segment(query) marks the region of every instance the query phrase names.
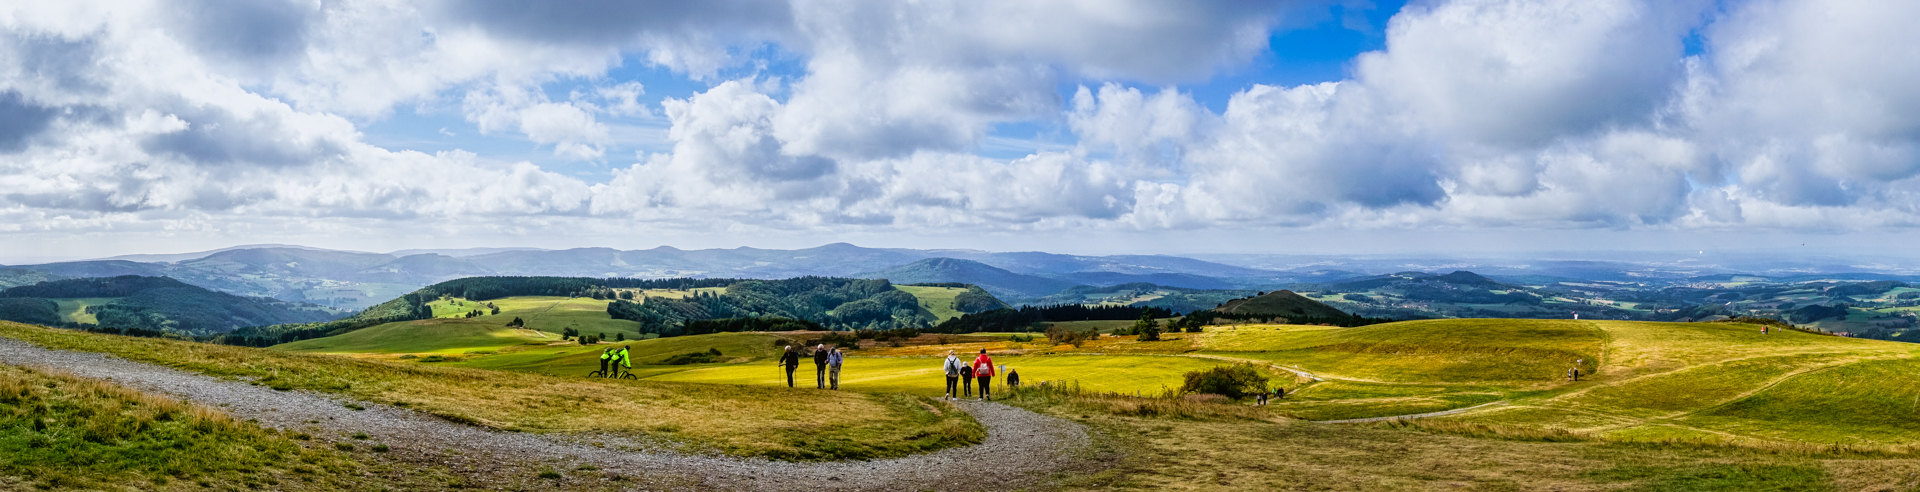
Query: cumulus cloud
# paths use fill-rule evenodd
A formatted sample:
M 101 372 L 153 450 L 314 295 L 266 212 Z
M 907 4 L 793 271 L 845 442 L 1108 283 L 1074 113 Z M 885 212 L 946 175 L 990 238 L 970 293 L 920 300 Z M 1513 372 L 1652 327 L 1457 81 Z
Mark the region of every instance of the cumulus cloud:
M 498 231 L 641 223 L 724 230 L 1000 230 L 1325 227 L 1344 228 L 1776 228 L 1842 230 L 1920 224 L 1920 49 L 1920 6 L 1870 1 L 1459 0 L 1415 3 L 1388 23 L 1384 48 L 1353 59 L 1349 79 L 1297 86 L 1250 84 L 1211 109 L 1185 88 L 1256 59 L 1292 13 L 1324 3 L 1272 1 L 769 1 L 552 3 L 515 0 L 416 3 L 391 0 L 120 2 L 75 1 L 0 5 L 0 194 L 0 216 L 16 230 L 204 228 L 320 218 L 406 222 L 435 217 L 509 217 Z M 591 161 L 610 177 L 597 182 L 467 151 L 427 153 L 372 146 L 361 132 L 406 106 L 455 112 L 487 137 L 529 140 L 567 161 Z M 1058 149 L 1005 158 L 980 156 L 981 143 L 1008 122 L 1058 126 L 1071 141 Z M 608 72 L 634 60 L 663 67 L 706 88 L 662 97 Z M 663 120 L 669 149 L 614 163 L 624 119 Z M 768 70 L 767 56 L 796 58 L 798 74 Z M 1705 50 L 1688 55 L 1688 36 L 1697 36 Z

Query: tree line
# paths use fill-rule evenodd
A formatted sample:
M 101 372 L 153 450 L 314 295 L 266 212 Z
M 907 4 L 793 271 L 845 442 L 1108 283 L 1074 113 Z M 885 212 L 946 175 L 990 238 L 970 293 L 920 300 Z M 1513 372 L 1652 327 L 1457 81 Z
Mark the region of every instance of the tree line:
M 934 327 L 931 331 L 943 333 L 1004 332 L 1020 332 L 1037 331 L 1041 324 L 1048 322 L 1083 321 L 1088 320 L 1126 320 L 1149 316 L 1159 318 L 1173 317 L 1175 313 L 1164 308 L 1145 306 L 1090 306 L 1074 304 L 1045 306 L 1028 306 L 1017 309 L 999 309 L 970 314 L 947 320 Z

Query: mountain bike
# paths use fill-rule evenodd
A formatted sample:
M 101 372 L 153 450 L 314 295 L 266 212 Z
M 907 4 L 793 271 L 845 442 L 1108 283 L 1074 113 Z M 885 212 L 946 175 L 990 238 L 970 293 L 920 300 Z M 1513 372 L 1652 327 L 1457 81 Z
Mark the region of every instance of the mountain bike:
M 588 373 L 585 377 L 594 378 L 605 378 L 609 377 L 605 371 L 595 370 Z M 629 380 L 637 380 L 637 377 L 631 374 L 631 372 L 624 372 L 616 379 Z

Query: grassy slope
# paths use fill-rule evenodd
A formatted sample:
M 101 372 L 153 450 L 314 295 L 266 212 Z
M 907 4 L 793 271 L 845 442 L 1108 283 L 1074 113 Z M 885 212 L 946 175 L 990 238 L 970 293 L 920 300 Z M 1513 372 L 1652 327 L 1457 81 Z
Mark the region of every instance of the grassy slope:
M 1437 426 L 1464 424 L 1511 426 L 1532 431 L 1559 430 L 1616 440 L 1688 440 L 1755 443 L 1780 442 L 1907 445 L 1920 443 L 1919 387 L 1915 359 L 1920 347 L 1908 344 L 1825 336 L 1790 331 L 1761 336 L 1756 326 L 1720 323 L 1664 323 L 1554 320 L 1430 320 L 1350 328 L 1253 325 L 1215 329 L 1195 341 L 1206 353 L 1301 368 L 1334 381 L 1308 385 L 1273 410 L 1310 419 L 1352 418 L 1425 412 L 1506 399 L 1507 406 L 1425 421 Z M 1559 376 L 1578 359 L 1583 360 L 1583 381 L 1571 384 Z
M 953 308 L 954 300 L 959 295 L 968 291 L 964 288 L 909 286 L 894 286 L 899 290 L 912 294 L 919 300 L 921 308 L 931 313 L 938 320 L 943 320 L 960 317 L 962 313 Z
M 74 298 L 72 299 L 53 299 L 59 306 L 59 310 L 62 316 L 62 321 L 92 324 L 98 324 L 96 316 L 85 311 L 87 307 L 108 304 L 120 298 Z
M 1069 397 L 1027 390 L 1010 401 L 1017 405 L 1086 424 L 1101 431 L 1100 449 L 1117 454 L 1102 457 L 1116 467 L 1099 473 L 1069 478 L 1062 490 L 1315 490 L 1338 491 L 1482 490 L 1555 490 L 1578 491 L 1627 490 L 1748 491 L 1910 490 L 1919 484 L 1920 459 L 1907 455 L 1891 457 L 1814 451 L 1785 453 L 1741 448 L 1657 444 L 1490 439 L 1426 432 L 1394 425 L 1325 425 L 1263 418 L 1256 410 L 1242 406 L 1095 396 Z
M 547 432 L 613 432 L 662 439 L 695 449 L 710 449 L 737 455 L 795 458 L 880 458 L 979 441 L 984 434 L 965 412 L 948 411 L 939 417 L 925 410 L 936 401 L 855 393 L 658 382 L 618 382 L 389 362 L 154 339 L 102 335 L 0 322 L 0 335 L 54 348 L 109 353 L 127 358 L 223 377 L 251 377 L 270 387 L 328 392 L 368 401 L 408 407 L 453 419 L 497 428 Z
M 466 367 L 519 371 L 570 376 L 583 374 L 598 369 L 599 355 L 604 349 L 611 347 L 631 347 L 629 354 L 636 365 L 636 371 L 644 372 L 650 369 L 642 366 L 657 364 L 673 355 L 719 349 L 726 360 L 772 357 L 779 350 L 771 345 L 779 336 L 761 333 L 721 333 L 695 336 L 661 338 L 625 343 L 605 343 L 589 346 L 572 343 L 520 347 L 494 355 L 475 357 L 451 365 Z M 686 369 L 686 366 L 664 366 L 650 370 L 657 372 Z
M 1214 354 L 1270 361 L 1348 379 L 1407 383 L 1544 383 L 1557 380 L 1577 360 L 1583 360 L 1582 369 L 1590 374 L 1598 363 L 1605 335 L 1582 322 L 1551 320 L 1427 320 L 1348 328 L 1313 326 L 1261 325 L 1216 328 L 1200 337 L 1204 350 Z
M 324 490 L 433 487 L 447 482 L 435 471 L 410 469 L 398 474 L 375 473 L 353 456 L 322 443 L 244 423 L 217 410 L 104 382 L 14 366 L 0 365 L 0 489 L 52 488 L 165 490 L 240 489 L 268 486 L 280 490 Z M 382 474 L 402 479 L 403 483 L 386 483 Z
M 589 334 L 605 334 L 608 341 L 623 335 L 630 339 L 643 338 L 637 322 L 611 319 L 605 311 L 608 301 L 585 298 L 543 297 L 515 297 L 490 301 L 472 301 L 461 299 L 442 299 L 430 303 L 437 317 L 433 319 L 390 323 L 351 332 L 341 335 L 277 345 L 274 349 L 300 352 L 337 353 L 425 354 L 429 353 L 456 354 L 474 351 L 495 351 L 515 346 L 559 341 L 559 334 L 570 328 Z M 527 322 L 525 329 L 506 327 L 507 323 L 517 317 Z M 477 310 L 487 314 L 467 319 L 464 314 Z M 500 308 L 501 314 L 491 314 L 488 302 Z

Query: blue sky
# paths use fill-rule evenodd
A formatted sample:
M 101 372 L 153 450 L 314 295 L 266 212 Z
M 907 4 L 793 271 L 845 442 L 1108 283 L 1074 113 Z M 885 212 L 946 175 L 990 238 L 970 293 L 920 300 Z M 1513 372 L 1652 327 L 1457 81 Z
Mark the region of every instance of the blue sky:
M 98 256 L 282 241 L 358 250 L 500 246 L 799 247 L 842 241 L 878 246 L 1158 253 L 1476 251 L 1730 247 L 1799 243 L 1898 250 L 1920 218 L 1920 90 L 1915 90 L 1918 6 L 1860 0 L 1439 0 L 1416 2 L 1250 0 L 1067 2 L 998 0 L 917 2 L 736 0 L 559 4 L 528 0 L 454 1 L 81 0 L 69 10 L 31 3 L 0 7 L 6 26 L 0 49 L 0 233 L 13 257 Z
M 457 102 L 442 102 L 396 107 L 392 114 L 368 121 L 362 128 L 369 142 L 387 148 L 430 152 L 467 150 L 495 160 L 532 162 L 548 170 L 602 184 L 611 178 L 611 163 L 629 163 L 637 152 L 656 153 L 672 151 L 666 132 L 672 123 L 659 115 L 659 98 L 686 99 L 710 89 L 715 82 L 751 77 L 796 80 L 806 75 L 805 57 L 773 43 L 750 51 L 750 63 L 729 67 L 703 81 L 664 66 L 650 64 L 641 56 L 629 54 L 600 76 L 569 78 L 542 84 L 541 89 L 553 100 L 566 100 L 569 93 L 609 82 L 637 82 L 644 85 L 653 115 L 601 119 L 609 125 L 622 130 L 620 138 L 606 148 L 606 159 L 584 161 L 554 154 L 552 145 L 535 143 L 518 134 L 485 134 L 461 115 Z M 1290 86 L 1342 81 L 1349 76 L 1350 61 L 1362 52 L 1384 49 L 1386 22 L 1406 4 L 1402 0 L 1320 6 L 1290 11 L 1298 15 L 1273 29 L 1265 50 L 1241 66 L 1229 67 L 1204 78 L 1173 86 L 1192 95 L 1195 101 L 1215 112 L 1225 111 L 1229 97 L 1256 84 Z M 975 153 L 992 158 L 1013 159 L 1040 151 L 1070 148 L 1076 139 L 1059 119 L 1013 122 L 994 125 Z M 1060 97 L 1067 100 L 1082 85 L 1100 86 L 1105 80 L 1065 76 L 1056 87 Z M 1120 84 L 1143 90 L 1157 90 L 1159 86 L 1122 80 Z M 776 100 L 784 100 L 783 94 L 772 94 Z

